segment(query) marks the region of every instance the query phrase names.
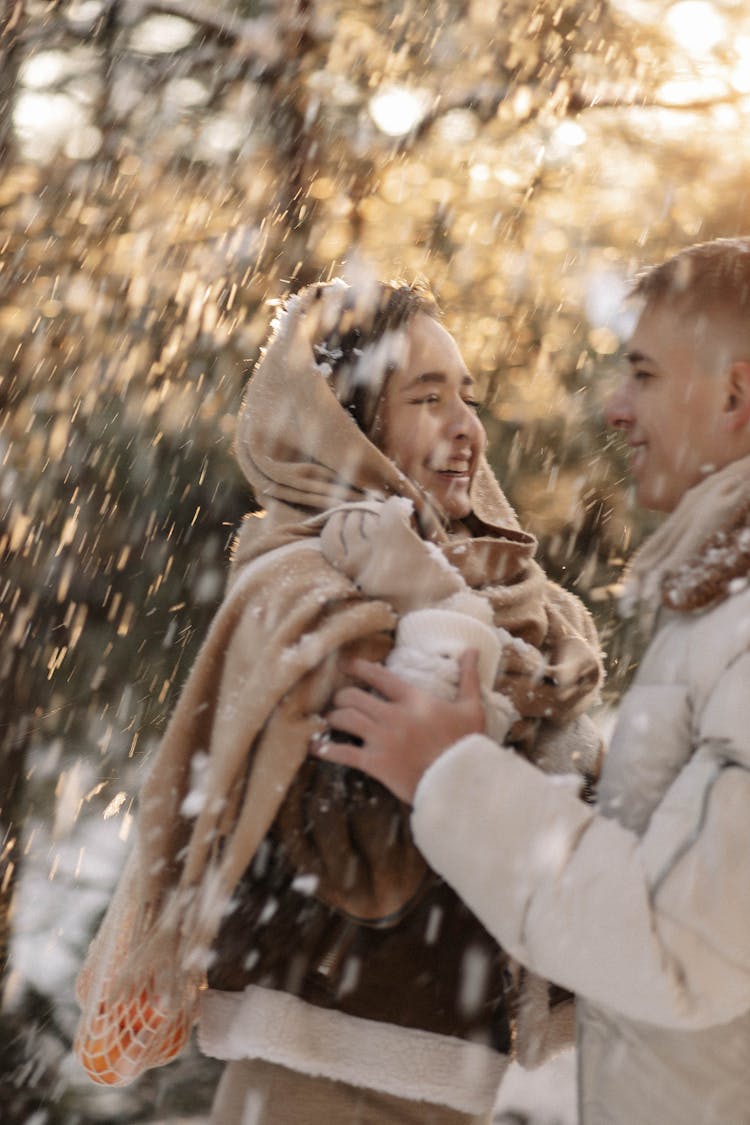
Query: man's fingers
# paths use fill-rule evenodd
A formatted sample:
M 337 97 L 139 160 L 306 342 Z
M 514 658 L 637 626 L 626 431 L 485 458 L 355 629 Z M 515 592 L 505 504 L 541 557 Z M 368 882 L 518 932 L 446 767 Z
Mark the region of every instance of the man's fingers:
M 394 784 L 393 777 L 386 777 L 382 767 L 383 759 L 378 752 L 355 746 L 350 744 L 328 741 L 324 739 L 315 746 L 312 753 L 323 761 L 327 761 L 360 770 L 387 787 L 401 800 L 410 800 L 410 793 L 404 795 L 401 791 L 404 787 L 398 783 Z
M 459 685 L 458 694 L 460 698 L 481 699 L 481 688 L 479 676 L 479 655 L 476 649 L 468 649 L 461 655 L 459 663 Z
M 349 661 L 347 669 L 352 676 L 376 690 L 387 700 L 396 702 L 404 700 L 410 693 L 411 689 L 407 683 L 382 665 L 359 658 Z
M 383 724 L 387 724 L 390 704 L 372 693 L 361 688 L 350 685 L 339 689 L 334 696 L 334 706 L 338 709 L 352 709 L 360 712 L 374 721 Z
M 359 709 L 351 707 L 337 707 L 328 713 L 326 718 L 330 728 L 358 738 L 367 743 L 375 734 L 377 727 L 373 721 Z
M 314 755 L 323 760 L 328 761 L 362 770 L 364 773 L 365 767 L 364 760 L 366 756 L 366 751 L 350 744 L 334 742 L 323 740 L 314 748 Z

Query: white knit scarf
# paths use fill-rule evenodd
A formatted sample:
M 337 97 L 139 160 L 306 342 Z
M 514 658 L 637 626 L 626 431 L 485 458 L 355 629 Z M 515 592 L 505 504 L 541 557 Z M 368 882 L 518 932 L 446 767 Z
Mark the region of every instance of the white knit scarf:
M 642 545 L 631 560 L 620 591 L 620 605 L 624 617 L 639 611 L 648 620 L 653 620 L 660 603 L 662 582 L 666 575 L 691 558 L 706 540 L 727 522 L 742 504 L 750 500 L 750 456 L 732 462 L 708 476 L 685 493 L 677 506 L 664 522 Z

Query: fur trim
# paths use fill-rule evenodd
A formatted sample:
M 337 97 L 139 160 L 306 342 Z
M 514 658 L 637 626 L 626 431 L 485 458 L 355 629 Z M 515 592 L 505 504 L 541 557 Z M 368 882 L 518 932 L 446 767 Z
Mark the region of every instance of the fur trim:
M 745 504 L 729 522 L 706 540 L 695 554 L 679 567 L 666 575 L 662 583 L 662 604 L 671 610 L 688 611 L 704 610 L 719 603 L 746 586 L 750 577 L 750 504 Z
M 509 1059 L 481 1044 L 343 1014 L 310 1005 L 289 994 L 251 985 L 243 992 L 203 991 L 199 1024 L 199 1044 L 203 1054 L 227 1060 L 258 1058 L 313 1076 L 321 1076 L 352 1085 L 376 1089 L 398 1097 L 444 1105 L 468 1114 L 481 1114 L 490 1111 Z

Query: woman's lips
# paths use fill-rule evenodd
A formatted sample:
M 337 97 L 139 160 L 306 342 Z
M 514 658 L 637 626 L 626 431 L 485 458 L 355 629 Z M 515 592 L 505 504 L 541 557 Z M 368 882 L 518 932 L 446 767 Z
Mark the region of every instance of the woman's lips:
M 454 483 L 470 483 L 471 475 L 468 470 L 434 469 L 435 473 L 447 481 Z
M 645 459 L 647 451 L 647 447 L 646 443 L 631 444 L 630 451 L 630 465 L 631 471 L 636 471 L 641 467 Z

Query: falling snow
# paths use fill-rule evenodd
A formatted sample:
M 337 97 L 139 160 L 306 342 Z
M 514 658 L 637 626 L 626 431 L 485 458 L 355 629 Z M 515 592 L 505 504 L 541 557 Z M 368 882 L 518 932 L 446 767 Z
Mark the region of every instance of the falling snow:
M 100 0 L 28 0 L 0 18 L 0 318 L 3 359 L 0 375 L 0 921 L 11 920 L 10 962 L 0 1018 L 22 1029 L 20 1053 L 0 1085 L 13 1124 L 89 1121 L 175 1120 L 211 1092 L 217 1069 L 196 1054 L 127 1092 L 91 1090 L 71 1060 L 75 973 L 127 853 L 142 776 L 223 591 L 236 527 L 263 499 L 248 497 L 232 454 L 235 416 L 274 309 L 287 292 L 320 277 L 425 276 L 433 284 L 482 398 L 491 459 L 552 572 L 589 602 L 608 640 L 612 696 L 626 680 L 639 639 L 614 626 L 612 587 L 644 526 L 629 506 L 622 448 L 602 442 L 600 407 L 631 320 L 621 301 L 635 265 L 703 234 L 746 230 L 750 18 L 742 5 L 687 1 L 670 5 L 582 0 L 370 5 L 334 0 L 266 8 L 227 1 L 193 5 L 107 4 Z M 568 1054 L 534 1075 L 512 1071 L 500 1098 L 541 1125 L 573 1122 L 573 1060 Z M 205 802 L 205 764 L 198 759 L 182 815 L 195 818 Z M 470 1003 L 482 965 L 466 963 L 465 1000 Z M 294 888 L 313 896 L 315 883 L 300 875 Z M 319 356 L 323 376 L 337 352 Z

